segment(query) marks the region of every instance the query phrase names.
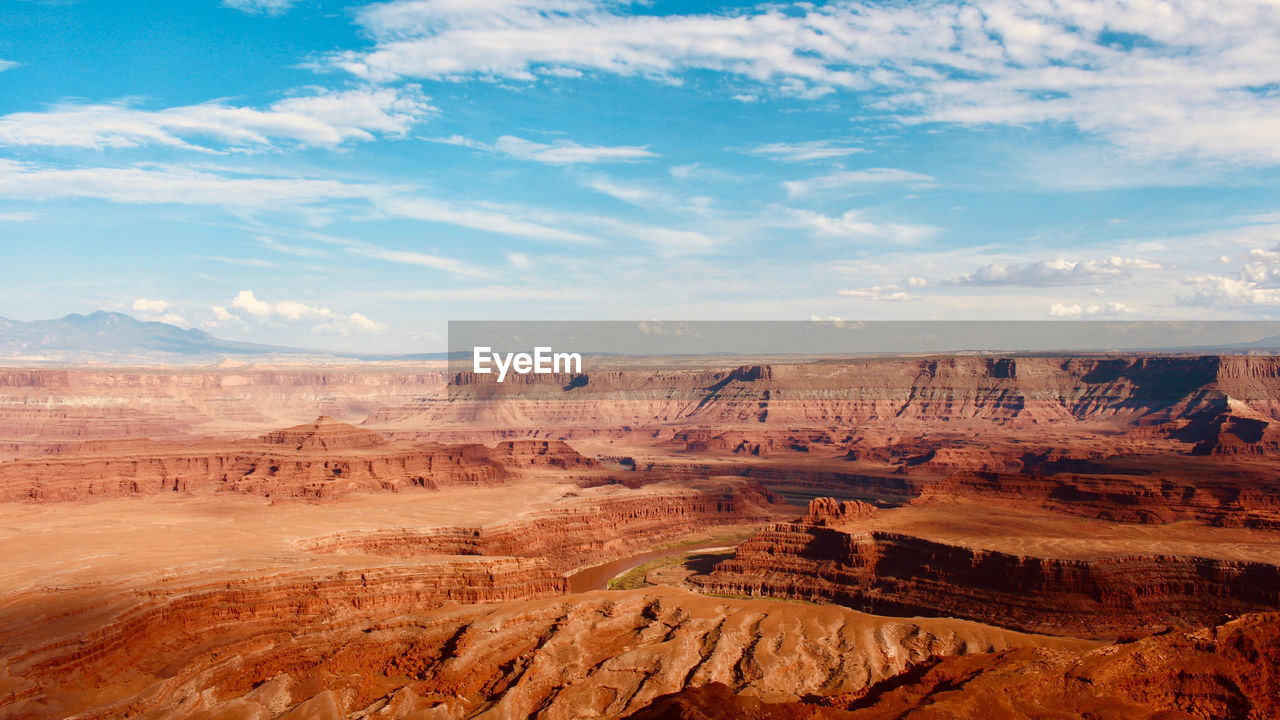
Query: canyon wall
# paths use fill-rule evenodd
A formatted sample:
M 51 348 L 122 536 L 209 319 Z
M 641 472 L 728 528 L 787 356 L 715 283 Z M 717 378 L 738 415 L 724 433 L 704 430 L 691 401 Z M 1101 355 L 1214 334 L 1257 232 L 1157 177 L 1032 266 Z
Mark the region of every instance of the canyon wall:
M 0 463 L 0 501 L 63 501 L 92 497 L 232 492 L 274 497 L 330 498 L 353 492 L 394 492 L 407 489 L 494 485 L 511 480 L 518 471 L 548 469 L 591 471 L 599 465 L 562 442 L 529 440 L 504 442 L 492 448 L 477 444 L 447 445 L 429 442 L 391 442 L 376 433 L 323 417 L 311 423 L 275 431 L 252 440 L 229 443 L 210 441 L 190 445 L 144 441 L 84 443 L 55 456 L 36 456 Z
M 324 414 L 362 424 L 397 439 L 431 439 L 450 442 L 529 438 L 627 437 L 643 427 L 660 440 L 694 448 L 762 455 L 828 447 L 836 454 L 859 438 L 863 454 L 919 432 L 975 432 L 983 428 L 1116 429 L 1156 428 L 1147 435 L 1198 448 L 1199 452 L 1273 455 L 1280 446 L 1280 436 L 1271 425 L 1280 415 L 1280 359 L 1260 356 L 858 358 L 708 369 L 647 367 L 637 361 L 600 358 L 581 375 L 518 375 L 499 385 L 456 373 L 446 393 L 445 373 L 378 365 L 343 368 L 238 368 L 215 370 L 0 370 L 0 457 L 61 449 L 87 439 L 126 437 L 174 438 L 207 435 L 222 437 L 260 432 Z
M 645 426 L 676 423 L 725 429 L 741 426 L 812 428 L 942 421 L 1024 426 L 1102 422 L 1124 425 L 1184 420 L 1200 413 L 1235 412 L 1264 419 L 1280 418 L 1280 358 L 1245 356 L 1182 356 L 1059 358 L 1027 357 L 868 358 L 738 367 L 721 370 L 604 369 L 575 376 L 519 376 L 500 386 L 463 372 L 453 376 L 448 395 L 375 412 L 368 423 L 396 427 L 459 424 L 549 428 Z
M 936 541 L 904 533 L 861 529 L 856 518 L 867 516 L 857 509 L 833 510 L 829 498 L 812 502 L 810 515 L 797 521 L 770 525 L 737 548 L 733 557 L 718 564 L 711 573 L 691 580 L 707 591 L 721 594 L 783 597 L 842 604 L 875 613 L 961 617 L 1028 631 L 1088 637 L 1112 637 L 1126 632 L 1210 623 L 1221 615 L 1280 608 L 1280 566 L 1269 563 L 1167 555 L 1113 555 L 1087 559 L 1030 556 Z
M 751 523 L 772 519 L 779 511 L 777 497 L 748 482 L 739 480 L 704 480 L 672 485 L 650 486 L 640 492 L 600 498 L 569 499 L 532 516 L 488 527 L 445 527 L 426 530 L 392 529 L 369 532 L 339 533 L 300 542 L 299 547 L 311 552 L 339 554 L 366 554 L 400 558 L 437 555 L 502 555 L 546 558 L 554 569 L 566 571 L 680 538 L 694 531 L 725 525 Z

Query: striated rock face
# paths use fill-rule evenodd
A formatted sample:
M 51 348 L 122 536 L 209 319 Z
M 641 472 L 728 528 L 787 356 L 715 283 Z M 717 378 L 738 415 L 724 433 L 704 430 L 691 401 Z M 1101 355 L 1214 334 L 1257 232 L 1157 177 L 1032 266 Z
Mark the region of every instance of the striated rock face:
M 118 600 L 96 611 L 96 627 L 70 637 L 49 637 L 46 627 L 38 638 L 28 638 L 31 629 L 6 628 L 7 642 L 3 649 L 9 693 L 0 703 L 0 713 L 8 717 L 64 717 L 86 709 L 85 717 L 116 717 L 204 696 L 218 685 L 250 688 L 264 677 L 301 663 L 312 666 L 333 650 L 331 633 L 345 627 L 356 633 L 382 621 L 395 626 L 394 617 L 430 612 L 450 603 L 488 603 L 560 596 L 567 590 L 567 580 L 540 559 L 504 558 L 457 558 L 408 567 L 369 568 L 317 576 L 309 573 L 267 576 L 190 587 L 161 589 Z M 265 667 L 253 665 L 265 655 L 271 659 Z
M 846 697 L 813 698 L 809 702 L 767 703 L 715 683 L 664 696 L 628 718 L 637 720 L 720 720 L 747 718 L 758 720 L 938 720 L 954 718 L 988 718 L 992 720 L 1087 717 L 1102 720 L 1256 720 L 1280 716 L 1280 678 L 1273 670 L 1280 662 L 1280 613 L 1250 615 L 1223 625 L 1185 633 L 1175 633 L 1089 651 L 1018 648 L 987 655 L 971 655 L 932 659 L 903 674 Z
M 599 467 L 599 463 L 578 453 L 565 442 L 557 440 L 516 440 L 497 443 L 492 452 L 493 456 L 505 465 L 516 468 L 592 469 Z
M 811 504 L 811 515 L 796 522 L 772 524 L 738 547 L 733 558 L 719 563 L 711 573 L 691 580 L 708 591 L 721 594 L 774 596 L 837 603 L 877 613 L 963 617 L 1028 631 L 1088 637 L 1112 637 L 1132 630 L 1205 624 L 1225 612 L 1239 613 L 1280 607 L 1280 567 L 1272 564 L 1186 556 L 1130 555 L 1083 559 L 1025 556 L 934 541 L 901 533 L 859 529 L 855 517 L 836 512 L 833 501 L 824 498 Z
M 505 385 L 481 384 L 466 373 L 454 377 L 450 400 L 424 398 L 396 409 L 378 410 L 368 422 L 388 428 L 470 426 L 610 432 L 622 427 L 674 426 L 679 430 L 715 428 L 711 435 L 692 435 L 685 442 L 713 445 L 737 452 L 755 452 L 749 433 L 782 429 L 809 431 L 853 426 L 882 428 L 944 422 L 956 427 L 1032 427 L 1089 425 L 1116 428 L 1167 424 L 1176 427 L 1226 413 L 1271 421 L 1280 418 L 1280 358 L 1244 356 L 1135 356 L 1084 358 L 1018 357 L 871 358 L 797 364 L 773 364 L 718 370 L 674 370 L 626 369 L 591 372 L 588 381 L 570 385 L 563 376 L 529 376 Z
M 1231 472 L 1230 468 L 1210 462 L 1195 464 L 1186 459 L 1162 472 L 1162 459 L 1152 458 L 1147 468 L 1122 475 L 1104 472 L 1094 475 L 1075 473 L 1057 473 L 1046 475 L 1000 472 L 959 472 L 923 489 L 921 502 L 946 502 L 948 498 L 981 498 L 1015 504 L 1033 505 L 1061 512 L 1122 522 L 1168 522 L 1181 519 L 1193 519 L 1216 525 L 1267 528 L 1280 528 L 1280 478 Z
M 347 717 L 545 718 L 549 719 L 618 718 L 684 686 L 719 682 L 777 703 L 813 694 L 856 693 L 933 656 L 988 652 L 1027 645 L 1083 647 L 1078 641 L 1052 641 L 955 621 L 874 619 L 839 607 L 805 607 L 774 602 L 702 598 L 672 589 L 594 593 L 493 607 L 443 608 L 426 617 L 413 602 L 402 602 L 398 614 L 385 604 L 378 578 L 368 600 L 334 604 L 295 595 L 280 586 L 260 592 L 216 591 L 187 601 L 161 600 L 86 643 L 44 648 L 10 659 L 8 686 L 39 681 L 60 691 L 46 695 L 27 686 L 0 697 L 0 710 L 11 716 L 61 717 L 79 710 L 84 719 L 129 716 L 143 718 L 279 717 Z M 127 634 L 137 639 L 124 646 L 116 639 Z M 164 617 L 166 622 L 144 623 L 147 616 Z M 302 614 L 306 623 L 294 623 L 293 611 Z
M 63 501 L 81 498 L 182 493 L 240 492 L 270 497 L 327 498 L 353 492 L 395 492 L 403 489 L 500 484 L 510 479 L 515 469 L 593 469 L 598 464 L 561 442 L 518 441 L 500 444 L 496 449 L 476 444 L 446 445 L 435 443 L 391 442 L 376 433 L 322 417 L 311 423 L 269 433 L 255 440 L 232 443 L 205 442 L 190 446 L 156 442 L 92 443 L 57 456 L 40 456 L 0 463 L 0 501 Z
M 810 501 L 808 505 L 808 515 L 805 522 L 815 525 L 839 524 L 850 521 L 869 518 L 875 515 L 877 509 L 872 505 L 858 500 L 839 502 L 829 497 L 820 497 Z
M 692 529 L 762 521 L 776 516 L 776 497 L 744 481 L 708 482 L 692 482 L 688 487 L 652 489 L 642 493 L 561 503 L 554 508 L 530 517 L 490 527 L 449 527 L 426 530 L 397 529 L 362 533 L 341 533 L 302 542 L 301 546 L 313 552 L 349 554 L 353 553 L 401 557 L 440 555 L 503 555 L 546 558 L 554 569 L 564 571 L 687 535 Z

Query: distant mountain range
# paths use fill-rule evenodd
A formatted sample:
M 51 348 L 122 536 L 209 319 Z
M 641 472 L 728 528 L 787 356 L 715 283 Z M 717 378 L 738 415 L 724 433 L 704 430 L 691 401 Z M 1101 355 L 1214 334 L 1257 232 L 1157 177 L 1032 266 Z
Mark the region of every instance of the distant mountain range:
M 364 355 L 224 340 L 198 329 L 186 330 L 164 322 L 142 321 L 124 313 L 97 311 L 87 315 L 71 314 L 58 319 L 23 322 L 0 317 L 0 362 L 99 362 L 117 364 L 156 362 L 201 362 L 232 358 L 332 358 L 362 360 L 386 360 L 443 359 L 445 354 L 396 355 Z
M 351 353 L 224 340 L 198 329 L 187 330 L 162 322 L 139 320 L 124 313 L 97 311 L 87 315 L 71 314 L 58 319 L 23 322 L 0 317 L 0 364 L 82 364 L 141 365 L 158 363 L 195 364 L 218 362 L 226 359 L 319 362 L 336 360 L 367 361 L 413 361 L 442 360 L 451 357 L 446 353 L 427 353 L 404 355 Z M 1259 339 L 1190 346 L 1131 348 L 1129 352 L 1222 353 L 1257 352 L 1275 353 L 1280 350 L 1280 334 Z M 470 354 L 459 350 L 457 357 L 464 359 Z M 1247 338 L 1249 333 L 1242 331 L 1238 334 Z M 939 348 L 931 352 L 948 352 Z

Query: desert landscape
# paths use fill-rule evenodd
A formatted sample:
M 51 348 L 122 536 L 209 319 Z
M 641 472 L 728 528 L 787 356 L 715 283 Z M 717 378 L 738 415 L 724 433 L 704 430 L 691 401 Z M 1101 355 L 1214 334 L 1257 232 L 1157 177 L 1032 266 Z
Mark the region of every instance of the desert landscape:
M 0 0 L 0 720 L 1280 720 L 1280 0 L 199 0 L 188 2 Z
M 614 358 L 583 374 L 535 376 L 499 392 L 440 363 L 148 368 L 14 368 L 0 372 L 0 664 L 0 715 L 13 718 L 368 719 L 487 718 L 1268 718 L 1280 715 L 1280 430 L 1280 359 L 1267 355 L 805 357 L 663 366 Z

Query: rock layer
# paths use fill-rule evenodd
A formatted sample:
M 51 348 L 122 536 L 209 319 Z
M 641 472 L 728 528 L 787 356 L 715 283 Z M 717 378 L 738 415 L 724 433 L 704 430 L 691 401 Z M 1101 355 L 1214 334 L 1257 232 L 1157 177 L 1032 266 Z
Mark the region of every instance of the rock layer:
M 477 444 L 450 445 L 422 442 L 390 442 L 379 434 L 322 417 L 311 423 L 272 432 L 253 440 L 230 443 L 206 442 L 188 446 L 162 442 L 89 443 L 56 456 L 29 457 L 0 464 L 0 501 L 66 501 L 80 498 L 181 493 L 239 492 L 272 497 L 334 497 L 345 493 L 498 484 L 511 479 L 515 470 L 560 469 L 594 470 L 599 464 L 577 453 L 565 443 L 525 440 L 501 443 L 493 449 Z
M 1280 661 L 1280 614 L 1254 614 L 1219 626 L 1186 633 L 1171 634 L 1085 652 L 1028 648 L 1011 649 L 993 654 L 933 659 L 851 697 L 816 698 L 807 703 L 763 703 L 757 698 L 737 693 L 723 685 L 707 685 L 666 696 L 628 717 L 634 720 L 720 720 L 752 718 L 758 720 L 948 720 L 952 718 L 988 718 L 992 720 L 1084 717 L 1106 720 L 1258 720 L 1280 716 L 1280 680 L 1272 670 Z
M 109 642 L 42 650 L 10 661 L 7 685 L 39 679 L 77 690 L 47 696 L 29 688 L 9 692 L 2 711 L 32 717 L 57 717 L 88 699 L 96 708 L 80 717 L 105 718 L 125 713 L 142 718 L 283 717 L 310 712 L 322 719 L 389 710 L 374 717 L 513 718 L 616 718 L 643 707 L 657 697 L 690 685 L 720 682 L 772 701 L 795 700 L 807 694 L 855 693 L 930 657 L 989 651 L 1026 645 L 1081 647 L 1079 642 L 1048 640 L 956 621 L 879 619 L 836 607 L 801 607 L 772 602 L 702 598 L 669 588 L 619 593 L 601 592 L 494 607 L 446 608 L 424 617 L 408 604 L 398 612 L 377 602 L 327 605 L 328 613 L 307 614 L 310 622 L 300 625 L 273 603 L 258 605 L 258 595 L 244 594 L 223 613 L 211 613 L 204 602 L 155 610 L 166 618 L 128 652 Z M 126 676 L 103 676 L 112 665 L 132 668 Z M 246 617 L 261 623 L 252 637 L 244 634 Z M 115 638 L 140 632 L 120 626 L 107 633 Z M 200 642 L 216 627 L 219 643 Z
M 1084 559 L 1028 556 L 935 541 L 902 533 L 860 528 L 856 518 L 870 516 L 855 506 L 845 510 L 824 499 L 811 502 L 811 515 L 797 521 L 770 525 L 737 548 L 734 557 L 719 564 L 707 576 L 695 576 L 691 581 L 708 591 L 723 594 L 784 597 L 837 603 L 876 613 L 962 617 L 1029 631 L 1089 637 L 1111 637 L 1128 632 L 1209 623 L 1223 614 L 1280 608 L 1280 566 L 1263 562 L 1247 562 L 1189 556 L 1125 555 Z

